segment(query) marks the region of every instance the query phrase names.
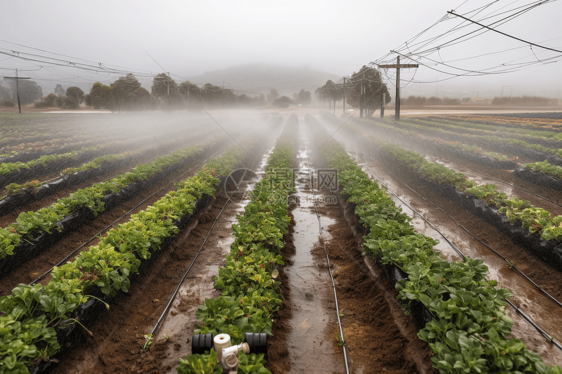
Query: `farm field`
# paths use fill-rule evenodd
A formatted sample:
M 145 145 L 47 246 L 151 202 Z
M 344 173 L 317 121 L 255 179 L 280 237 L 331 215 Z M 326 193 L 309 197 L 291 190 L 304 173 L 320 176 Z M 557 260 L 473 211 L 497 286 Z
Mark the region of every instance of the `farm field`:
M 554 113 L 494 115 L 435 115 L 395 120 L 316 112 L 218 110 L 214 113 L 160 112 L 137 114 L 0 114 L 0 373 L 220 373 L 222 368 L 210 340 L 226 333 L 234 346 L 247 341 L 250 351 L 237 353 L 239 372 L 248 373 L 526 373 L 562 374 L 562 328 L 558 316 L 562 310 L 562 118 Z

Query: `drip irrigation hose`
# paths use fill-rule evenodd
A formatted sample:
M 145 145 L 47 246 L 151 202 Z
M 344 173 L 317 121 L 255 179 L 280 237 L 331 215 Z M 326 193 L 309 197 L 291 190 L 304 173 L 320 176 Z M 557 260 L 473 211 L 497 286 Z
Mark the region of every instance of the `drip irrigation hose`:
M 383 164 L 381 164 L 385 169 L 391 175 L 398 180 L 405 186 L 425 201 L 435 207 L 439 210 L 445 214 L 451 219 L 460 227 L 477 241 L 495 254 L 508 264 L 510 268 L 515 270 L 544 294 L 558 305 L 562 307 L 562 303 L 557 299 L 551 295 L 522 271 L 515 265 L 497 251 L 481 240 L 475 235 L 471 232 L 452 216 L 437 205 L 423 197 L 422 195 L 413 189 L 407 184 L 393 173 Z
M 518 307 L 506 298 L 504 299 L 510 306 L 514 308 L 517 313 L 521 315 L 524 319 L 534 327 L 546 338 L 550 341 L 558 348 L 562 350 L 562 345 L 555 340 L 554 337 L 546 332 L 541 328 L 526 314 Z M 431 204 L 450 217 L 454 222 L 482 244 L 483 244 L 503 259 L 506 260 L 502 256 L 490 247 L 484 243 L 478 238 L 465 228 L 455 219 L 437 205 L 427 200 L 399 178 L 397 177 L 391 172 L 383 165 L 386 171 L 392 175 L 408 188 L 415 193 L 425 201 Z M 548 296 L 558 304 L 560 305 L 560 302 L 545 291 L 539 286 L 518 269 L 517 269 L 521 274 L 540 290 Z M 385 188 L 396 196 L 398 196 L 385 185 L 383 184 Z M 366 165 L 369 170 L 374 177 L 379 180 L 374 174 L 368 166 Z M 366 154 L 363 152 L 365 159 L 366 161 Z M 447 240 L 448 244 L 450 242 Z M 465 257 L 463 254 L 463 258 Z
M 155 195 L 160 192 L 165 188 L 173 184 L 178 180 L 182 179 L 188 173 L 204 164 L 209 160 L 215 156 L 219 152 L 217 152 L 211 156 L 201 163 L 191 168 L 177 178 L 176 178 L 171 182 L 165 185 L 144 199 L 138 204 L 128 211 L 123 215 L 101 230 L 91 238 L 85 242 L 56 264 L 47 271 L 31 282 L 28 286 L 31 286 L 41 280 L 53 271 L 55 267 L 61 266 L 63 264 L 83 248 L 101 235 L 106 231 L 112 227 L 118 222 L 130 214 L 140 206 Z
M 507 299 L 505 299 L 508 304 L 515 309 L 516 312 L 522 316 L 525 320 L 536 328 L 544 337 L 548 339 L 557 347 L 562 350 L 562 345 L 555 340 L 552 336 L 547 333 L 536 324 L 531 318 L 515 305 L 510 301 Z
M 227 200 L 223 206 L 221 210 L 215 219 L 206 236 L 198 251 L 177 286 L 175 290 L 167 304 L 164 310 L 161 314 L 157 322 L 151 331 L 152 337 L 165 319 L 170 308 L 181 287 L 199 256 L 203 249 L 214 227 L 224 211 L 230 200 L 227 195 Z M 243 181 L 248 169 L 245 169 L 240 181 Z M 260 159 L 258 156 L 253 163 L 252 170 L 255 166 L 255 165 Z M 174 251 L 170 252 L 170 256 L 173 255 Z
M 562 207 L 562 204 L 556 202 L 543 196 L 525 189 L 521 187 L 511 183 L 504 181 L 503 180 L 485 173 L 481 172 L 478 172 L 481 174 L 489 178 L 491 178 L 497 180 L 502 183 L 506 184 L 510 186 L 521 190 L 525 192 L 547 201 L 560 207 Z M 470 170 L 468 171 L 475 172 L 469 168 L 466 169 Z
M 151 332 L 152 336 L 157 330 L 161 324 L 164 320 L 168 312 L 171 307 L 174 300 L 181 287 L 199 256 L 211 233 L 217 221 L 218 221 L 230 200 L 231 199 L 227 199 L 220 212 L 214 221 L 205 238 L 197 253 L 178 284 L 175 290 L 158 320 Z
M 410 209 L 413 211 L 414 215 L 418 215 L 434 230 L 441 235 L 446 242 L 459 254 L 464 262 L 466 259 L 466 257 L 459 248 L 454 245 L 449 239 L 430 222 L 420 213 L 412 207 L 401 198 L 393 191 L 373 173 L 369 166 L 365 162 L 365 165 L 373 177 L 389 191 L 399 200 Z M 367 161 L 366 155 L 364 154 L 365 161 Z
M 311 190 L 313 197 L 314 205 L 319 227 L 319 232 L 320 238 L 322 242 L 326 257 L 334 295 L 336 310 L 337 317 L 341 340 L 343 351 L 346 373 L 349 374 L 349 366 L 347 356 L 345 341 L 341 323 L 336 287 L 332 272 L 331 265 L 328 253 L 323 235 L 323 228 L 321 222 L 321 218 L 318 211 L 317 206 L 316 200 L 314 192 L 314 188 L 312 182 L 312 175 L 310 175 L 310 182 Z M 308 149 L 306 149 L 306 150 L 308 154 Z

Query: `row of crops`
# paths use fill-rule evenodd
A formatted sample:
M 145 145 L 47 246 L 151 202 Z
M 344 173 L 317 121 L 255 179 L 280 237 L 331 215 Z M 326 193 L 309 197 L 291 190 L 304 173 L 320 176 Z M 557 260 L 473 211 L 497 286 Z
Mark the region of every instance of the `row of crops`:
M 294 133 L 298 131 L 298 123 L 288 121 L 273 151 L 269 156 L 265 169 L 265 176 L 258 182 L 250 193 L 250 201 L 236 224 L 232 226 L 234 239 L 224 267 L 219 268 L 218 276 L 213 277 L 213 287 L 221 292 L 221 296 L 213 299 L 205 299 L 204 305 L 198 307 L 195 314 L 197 321 L 194 334 L 208 335 L 228 334 L 233 345 L 243 343 L 246 333 L 264 333 L 271 335 L 272 325 L 283 299 L 277 278 L 279 273 L 277 267 L 284 264 L 281 255 L 281 251 L 285 244 L 284 239 L 290 223 L 288 197 L 293 192 L 292 175 L 291 169 L 294 163 L 296 152 L 295 138 Z M 182 374 L 213 373 L 222 373 L 222 367 L 217 360 L 216 353 L 212 347 L 207 354 L 193 354 L 181 359 L 177 371 Z M 266 362 L 263 353 L 251 353 L 247 355 L 240 351 L 238 371 L 244 373 L 271 373 L 263 367 Z
M 112 228 L 97 244 L 82 252 L 71 261 L 52 270 L 50 279 L 45 285 L 37 284 L 32 286 L 18 285 L 9 296 L 0 298 L 0 309 L 3 313 L 0 323 L 3 327 L 2 348 L 1 366 L 14 373 L 27 373 L 30 368 L 37 367 L 36 372 L 40 372 L 51 363 L 52 359 L 64 353 L 64 349 L 82 336 L 80 329 L 87 329 L 95 322 L 100 312 L 99 307 L 109 307 L 121 293 L 127 292 L 134 278 L 148 269 L 158 254 L 168 246 L 173 239 L 195 214 L 207 204 L 215 193 L 220 181 L 218 176 L 227 174 L 243 160 L 245 154 L 237 147 L 214 159 L 198 170 L 194 176 L 176 184 L 175 189 L 146 209 L 130 217 L 129 221 Z M 191 148 L 167 159 L 168 163 L 194 153 L 197 149 Z M 92 207 L 101 207 L 94 203 Z M 97 199 L 104 195 L 98 194 Z
M 539 355 L 529 350 L 520 339 L 510 339 L 512 322 L 505 314 L 505 298 L 512 296 L 508 290 L 496 288 L 497 281 L 485 279 L 489 272 L 482 260 L 465 258 L 463 262 L 448 263 L 433 247 L 437 244 L 435 240 L 415 232 L 408 216 L 401 211 L 384 191 L 361 170 L 340 145 L 333 144 L 323 150 L 329 166 L 339 170 L 339 180 L 348 201 L 356 205 L 355 212 L 369 233 L 363 237 L 363 247 L 367 253 L 377 258 L 384 265 L 393 265 L 407 275 L 396 283 L 399 299 L 403 301 L 407 311 L 411 312 L 419 303 L 429 310 L 431 318 L 419 332 L 420 339 L 428 342 L 435 356 L 431 359 L 435 369 L 448 373 L 465 372 L 520 372 L 525 373 L 546 372 L 559 373 L 562 369 L 558 367 L 550 368 L 543 363 Z
M 35 257 L 47 255 L 75 232 L 115 210 L 122 210 L 126 219 L 115 221 L 52 268 L 45 263 L 38 274 L 48 271 L 30 284 L 13 285 L 0 299 L 0 373 L 45 373 L 59 370 L 59 362 L 84 342 L 96 350 L 105 343 L 87 339 L 117 307 L 120 318 L 135 311 L 126 307 L 134 289 L 148 290 L 145 279 L 174 278 L 155 262 L 182 236 L 197 242 L 189 228 L 221 200 L 223 188 L 234 169 L 255 165 L 256 156 L 263 154 L 266 134 L 280 125 L 278 117 L 235 147 L 229 138 L 211 136 L 210 130 L 193 127 L 188 133 L 178 125 L 164 127 L 158 135 L 140 132 L 123 139 L 92 134 L 47 137 L 32 149 L 31 140 L 46 134 L 44 126 L 19 132 L 16 126 L 0 126 L 0 132 L 18 140 L 21 148 L 5 148 L 13 162 L 3 162 L 5 194 L 0 200 L 0 215 L 5 215 L 0 231 L 0 280 L 9 285 L 15 270 L 26 267 Z M 436 193 L 498 229 L 502 234 L 543 261 L 546 268 L 562 272 L 562 216 L 553 215 L 545 208 L 501 191 L 496 185 L 481 183 L 430 157 L 433 152 L 502 172 L 512 169 L 518 178 L 533 181 L 516 170 L 525 170 L 556 178 L 558 157 L 562 161 L 560 130 L 553 121 L 531 126 L 521 121 L 493 123 L 488 117 L 480 121 L 445 118 L 427 118 L 397 122 L 390 120 L 353 120 L 333 138 L 352 146 L 348 150 L 331 137 L 339 128 L 342 121 L 323 113 L 320 121 L 307 117 L 318 166 L 337 170 L 338 196 L 344 203 L 338 206 L 350 224 L 360 223 L 355 235 L 365 257 L 374 258 L 406 314 L 414 316 L 407 322 L 419 326 L 418 338 L 431 349 L 431 365 L 440 373 L 562 373 L 560 366 L 547 365 L 528 343 L 505 311 L 513 292 L 499 286 L 485 261 L 464 256 L 454 262 L 435 249 L 438 241 L 415 231 L 413 221 L 378 183 L 372 181 L 373 172 L 349 154 L 370 156 L 399 176 L 431 188 Z M 182 297 L 178 311 L 186 314 L 194 347 L 208 337 L 226 333 L 235 346 L 254 334 L 272 335 L 285 301 L 281 280 L 288 281 L 281 271 L 287 246 L 292 245 L 290 195 L 295 193 L 293 169 L 299 149 L 300 127 L 296 115 L 289 118 L 264 167 L 263 177 L 249 191 L 249 201 L 231 229 L 233 243 L 212 279 L 213 292 L 200 299 L 192 298 L 193 309 L 186 308 Z M 189 373 L 223 373 L 220 356 L 211 345 L 190 354 L 166 343 L 169 338 L 163 331 L 164 343 L 150 349 L 152 334 L 142 347 L 137 364 L 151 354 L 160 364 L 173 350 L 174 368 L 161 366 L 161 372 Z M 237 353 L 238 372 L 267 374 L 268 355 L 264 347 L 254 351 Z M 353 292 L 353 287 L 335 282 L 329 292 Z M 348 348 L 350 362 L 368 364 L 355 350 Z M 146 296 L 155 305 L 170 296 L 164 293 Z M 337 311 L 347 327 L 353 324 L 354 315 Z M 290 356 L 304 354 L 291 351 L 290 342 L 277 339 L 274 344 L 286 344 Z M 341 347 L 359 337 L 346 333 L 345 342 L 340 334 Z M 185 254 L 165 260 L 188 264 Z M 346 240 L 346 250 L 356 251 L 355 245 Z M 127 201 L 133 201 L 134 208 L 122 209 Z M 341 348 L 335 350 L 323 354 L 340 354 Z M 107 339 L 118 339 L 110 330 Z M 35 209 L 20 211 L 31 203 Z M 273 360 L 290 358 L 276 354 Z M 88 182 L 102 176 L 102 182 Z M 70 130 L 61 124 L 61 132 Z
M 225 146 L 233 143 L 222 136 L 211 136 L 208 128 L 196 124 L 188 126 L 180 123 L 162 127 L 157 133 L 141 128 L 133 134 L 128 127 L 116 128 L 110 139 L 99 134 L 86 137 L 95 147 L 84 147 L 83 136 L 72 136 L 69 143 L 58 141 L 50 142 L 49 156 L 41 155 L 46 147 L 24 148 L 8 158 L 25 157 L 31 160 L 26 162 L 2 162 L 3 177 L 9 194 L 0 199 L 3 214 L 16 210 L 16 219 L 0 229 L 0 269 L 3 282 L 12 283 L 9 275 L 38 256 L 47 253 L 68 235 L 97 220 L 99 216 L 131 200 L 135 201 L 148 190 L 158 200 L 133 215 L 134 208 L 122 216 L 124 222 L 108 225 L 102 236 L 92 238 L 90 247 L 80 246 L 75 257 L 48 270 L 43 280 L 28 285 L 20 284 L 0 299 L 0 373 L 50 372 L 59 360 L 84 341 L 90 328 L 104 315 L 104 311 L 126 294 L 134 281 L 146 273 L 162 251 L 166 249 L 182 229 L 203 209 L 208 205 L 228 174 L 235 168 L 247 165 L 262 146 L 257 140 L 243 142 L 244 150 L 236 146 L 224 152 Z M 22 141 L 37 137 L 50 138 L 49 132 L 33 131 L 29 134 L 18 129 L 3 126 L 0 130 Z M 59 173 L 60 177 L 43 182 L 37 180 L 20 184 L 14 182 L 43 174 Z M 41 204 L 44 199 L 43 208 L 17 213 L 29 203 Z M 102 182 L 88 184 L 88 179 L 111 175 Z M 51 199 L 47 196 L 62 193 L 64 197 Z M 164 181 L 168 183 L 159 189 L 152 188 Z M 71 160 L 76 167 L 69 168 L 66 159 Z M 260 133 L 279 121 L 273 120 Z M 76 148 L 71 154 L 66 152 L 70 146 Z M 79 184 L 88 186 L 78 189 L 71 187 Z M 43 173 L 38 166 L 49 170 Z M 121 132 L 125 140 L 118 140 Z M 113 170 L 123 171 L 110 175 Z M 64 125 L 60 132 L 68 131 Z M 22 178 L 22 171 L 29 173 Z

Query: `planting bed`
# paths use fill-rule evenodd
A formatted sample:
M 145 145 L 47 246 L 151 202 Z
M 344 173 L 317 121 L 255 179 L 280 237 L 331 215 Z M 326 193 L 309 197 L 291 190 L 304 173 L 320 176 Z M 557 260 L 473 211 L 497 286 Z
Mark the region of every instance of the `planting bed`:
M 491 373 L 502 372 L 562 374 L 562 327 L 556 319 L 562 307 L 562 192 L 557 185 L 561 173 L 558 168 L 561 120 L 499 117 L 434 117 L 415 120 L 359 120 L 322 113 L 318 116 L 240 115 L 215 119 L 236 139 L 217 136 L 214 120 L 199 114 L 187 118 L 173 114 L 90 117 L 38 121 L 41 117 L 0 118 L 0 148 L 12 154 L 3 164 L 4 185 L 9 196 L 0 200 L 0 274 L 0 373 L 219 373 L 222 369 L 212 346 L 202 347 L 205 336 L 229 333 L 233 344 L 250 343 L 250 354 L 238 353 L 238 373 Z M 64 152 L 101 152 L 105 156 L 91 161 L 62 156 Z M 114 129 L 110 138 L 83 125 L 100 121 L 98 129 Z M 60 173 L 65 158 L 73 160 L 77 168 Z M 50 161 L 38 168 L 36 160 L 46 154 Z M 144 123 L 129 137 L 134 122 Z

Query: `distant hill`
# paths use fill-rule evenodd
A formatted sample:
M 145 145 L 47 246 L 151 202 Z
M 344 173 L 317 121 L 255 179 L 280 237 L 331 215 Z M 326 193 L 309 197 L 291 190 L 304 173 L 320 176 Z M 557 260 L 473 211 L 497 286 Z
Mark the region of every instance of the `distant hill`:
M 295 67 L 258 63 L 230 67 L 222 70 L 218 70 L 207 72 L 201 75 L 189 78 L 189 80 L 200 85 L 207 83 L 211 83 L 215 85 L 222 85 L 222 81 L 225 81 L 226 86 L 235 89 L 252 91 L 258 93 L 268 93 L 272 88 L 276 88 L 280 94 L 289 96 L 303 88 L 313 93 L 315 89 L 325 84 L 327 80 L 338 80 L 340 77 L 334 74 L 321 71 L 306 67 Z

